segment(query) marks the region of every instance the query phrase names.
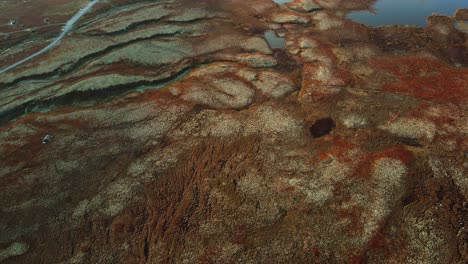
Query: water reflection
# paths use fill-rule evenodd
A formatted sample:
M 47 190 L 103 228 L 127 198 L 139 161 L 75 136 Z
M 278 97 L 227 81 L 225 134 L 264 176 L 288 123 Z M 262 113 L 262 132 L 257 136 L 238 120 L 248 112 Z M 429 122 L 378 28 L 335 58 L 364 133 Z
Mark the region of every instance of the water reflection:
M 426 18 L 433 13 L 448 15 L 453 16 L 457 8 L 468 8 L 468 0 L 380 0 L 373 6 L 374 10 L 374 13 L 367 11 L 359 11 L 350 13 L 348 17 L 358 22 L 374 26 L 389 25 L 405 25 L 426 26 Z
M 275 2 L 281 4 L 293 1 L 291 0 L 272 0 Z
M 271 49 L 284 49 L 286 46 L 286 42 L 284 38 L 277 36 L 276 32 L 271 30 L 266 30 L 264 36 L 268 43 Z

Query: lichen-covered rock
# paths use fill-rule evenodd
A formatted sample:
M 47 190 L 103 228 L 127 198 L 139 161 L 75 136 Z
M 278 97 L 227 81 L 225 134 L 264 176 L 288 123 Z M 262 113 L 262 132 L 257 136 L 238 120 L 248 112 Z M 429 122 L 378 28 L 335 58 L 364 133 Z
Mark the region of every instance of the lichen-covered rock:
M 278 11 L 278 13 L 273 14 L 271 18 L 272 22 L 282 24 L 288 23 L 301 24 L 307 23 L 311 20 L 307 16 L 303 16 L 292 13 L 291 13 L 284 11 Z
M 313 0 L 295 0 L 288 3 L 287 4 L 288 7 L 294 10 L 302 12 L 310 12 L 316 10 L 320 8 Z
M 8 258 L 12 257 L 19 256 L 27 252 L 28 248 L 28 245 L 21 243 L 15 242 L 5 249 L 1 250 L 0 253 L 0 261 L 2 261 Z
M 98 3 L 54 49 L 0 76 L 0 263 L 466 263 L 468 259 L 466 236 L 467 155 L 468 151 L 466 35 L 452 26 L 457 18 L 433 16 L 428 28 L 398 26 L 371 28 L 346 19 L 346 11 L 367 7 L 371 1 L 349 0 L 298 0 L 280 6 L 269 0 L 193 1 L 186 0 L 152 1 L 109 0 Z M 9 65 L 43 46 L 47 35 L 46 31 L 30 36 L 21 35 L 6 42 L 19 44 L 8 50 L 0 43 L 0 64 Z M 61 1 L 53 5 L 38 0 L 30 5 L 39 8 L 28 23 L 42 15 L 61 11 L 66 17 L 81 1 Z M 287 41 L 285 49 L 271 49 L 263 36 L 266 30 L 274 30 Z M 23 3 L 7 1 L 0 5 L 17 7 Z M 8 9 L 0 9 L 0 25 Z
M 388 124 L 381 126 L 381 129 L 385 130 L 402 137 L 413 138 L 431 141 L 434 139 L 436 132 L 436 127 L 433 123 L 429 121 L 412 118 L 400 118 L 400 119 L 393 121 Z
M 219 109 L 242 109 L 254 103 L 256 97 L 259 97 L 260 93 L 270 98 L 279 98 L 295 90 L 294 82 L 287 76 L 275 72 L 250 69 L 239 65 L 233 64 L 218 63 L 204 67 L 195 71 L 175 85 L 168 89 L 171 93 L 185 100 Z

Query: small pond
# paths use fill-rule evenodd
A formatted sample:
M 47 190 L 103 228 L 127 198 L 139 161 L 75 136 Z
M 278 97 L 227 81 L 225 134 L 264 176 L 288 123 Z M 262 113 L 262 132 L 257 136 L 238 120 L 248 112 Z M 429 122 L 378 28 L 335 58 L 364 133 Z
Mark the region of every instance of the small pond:
M 264 36 L 268 43 L 271 49 L 284 49 L 286 46 L 286 40 L 283 38 L 278 36 L 276 32 L 272 30 L 267 30 L 266 32 L 265 30 Z

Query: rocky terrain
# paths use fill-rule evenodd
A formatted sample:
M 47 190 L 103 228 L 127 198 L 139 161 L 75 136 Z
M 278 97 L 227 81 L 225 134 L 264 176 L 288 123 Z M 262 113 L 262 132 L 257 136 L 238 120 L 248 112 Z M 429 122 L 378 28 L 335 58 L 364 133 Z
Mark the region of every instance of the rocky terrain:
M 459 9 L 453 17 L 438 15 L 429 16 L 427 28 L 404 26 L 368 27 L 345 18 L 348 10 L 365 9 L 375 1 L 296 0 L 281 6 L 269 0 L 199 0 L 169 0 L 149 1 L 109 0 L 98 3 L 54 49 L 0 76 L 0 263 L 467 263 L 468 255 L 467 221 L 468 217 L 468 50 L 467 33 L 454 26 L 468 20 L 467 9 Z M 0 9 L 0 39 L 0 68 L 6 67 L 44 47 L 62 27 L 43 27 L 42 23 L 62 24 L 88 1 L 40 0 L 14 15 Z M 272 30 L 285 45 L 275 49 L 263 32 Z M 0 5 L 16 10 L 18 1 L 5 0 Z M 33 7 L 35 15 L 20 19 Z M 22 24 L 18 25 L 9 25 L 12 19 Z

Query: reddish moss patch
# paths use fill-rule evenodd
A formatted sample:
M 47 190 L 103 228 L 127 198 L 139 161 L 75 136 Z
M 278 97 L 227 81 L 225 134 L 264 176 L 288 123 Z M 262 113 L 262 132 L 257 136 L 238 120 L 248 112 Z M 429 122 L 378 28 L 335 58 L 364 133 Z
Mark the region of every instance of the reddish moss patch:
M 338 217 L 341 219 L 345 219 L 349 220 L 349 222 L 346 227 L 346 233 L 352 236 L 359 236 L 363 233 L 364 229 L 364 225 L 362 221 L 363 220 L 362 213 L 362 208 L 357 208 L 354 206 L 350 209 L 344 209 L 342 208 L 337 210 Z
M 360 264 L 365 263 L 364 258 L 363 260 L 362 254 L 354 253 L 352 253 L 348 255 L 348 258 L 346 262 L 348 264 Z
M 444 107 L 443 112 L 444 110 L 444 113 L 436 116 L 428 114 L 428 113 L 433 105 L 427 102 L 422 102 L 416 106 L 415 108 L 410 111 L 409 110 L 408 116 L 409 116 L 421 119 L 429 119 L 435 123 L 436 125 L 449 124 L 453 124 L 457 121 L 456 120 L 453 115 L 447 113 L 452 112 L 457 110 L 451 107 Z
M 359 165 L 357 170 L 353 173 L 353 177 L 358 178 L 367 178 L 371 176 L 375 162 L 381 159 L 386 158 L 391 158 L 396 159 L 402 161 L 405 165 L 409 165 L 409 163 L 414 159 L 413 154 L 402 146 L 396 146 L 384 150 L 379 152 L 368 153 L 365 158 L 363 158 Z
M 24 162 L 28 162 L 31 166 L 36 163 L 38 159 L 42 154 L 42 150 L 44 147 L 42 143 L 42 139 L 40 135 L 33 135 L 26 139 L 21 139 L 26 143 L 20 148 L 18 148 L 18 145 L 8 144 L 4 144 L 3 151 L 5 154 L 3 161 L 4 165 L 13 167 L 18 166 Z
M 468 98 L 468 70 L 454 68 L 447 65 L 438 60 L 430 58 L 425 58 L 413 56 L 403 56 L 399 57 L 389 57 L 382 59 L 375 59 L 369 63 L 374 67 L 383 70 L 387 70 L 394 74 L 398 79 L 398 81 L 389 83 L 383 85 L 383 90 L 403 94 L 439 103 L 451 103 L 459 106 L 465 104 Z
M 400 146 L 396 146 L 398 147 L 393 147 L 377 154 L 375 157 L 375 161 L 376 161 L 383 158 L 390 158 L 397 159 L 401 161 L 406 165 L 408 165 L 413 159 L 413 155 L 411 152 Z
M 323 146 L 324 150 L 320 152 L 319 153 L 319 160 L 323 160 L 327 159 L 332 156 L 339 158 L 345 158 L 347 153 L 345 153 L 355 145 L 350 142 L 346 141 L 341 137 L 339 136 L 334 136 L 327 140 L 321 144 L 319 145 L 326 144 L 326 146 Z
M 198 263 L 214 263 L 214 259 L 219 255 L 220 249 L 216 247 L 210 247 L 206 249 L 205 249 L 204 253 L 198 259 Z
M 382 249 L 382 250 L 386 248 L 388 243 L 387 238 L 385 234 L 385 224 L 383 221 L 379 223 L 380 228 L 379 229 L 368 242 L 368 248 L 373 249 Z
M 4 190 L 6 191 L 10 189 L 10 188 L 17 187 L 21 186 L 23 183 L 23 176 L 17 173 L 13 173 L 15 174 L 10 174 L 6 176 L 5 176 L 1 179 L 0 180 L 0 190 Z

